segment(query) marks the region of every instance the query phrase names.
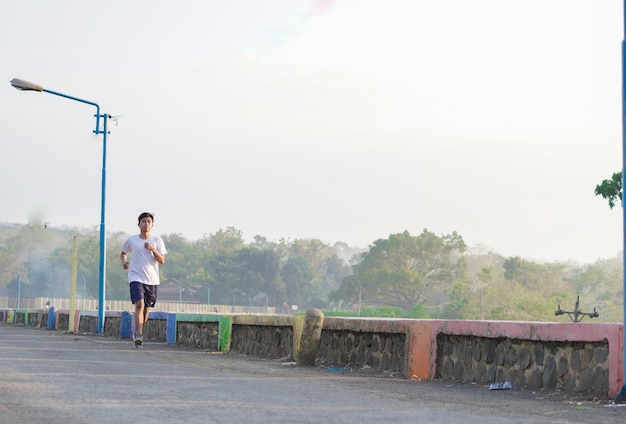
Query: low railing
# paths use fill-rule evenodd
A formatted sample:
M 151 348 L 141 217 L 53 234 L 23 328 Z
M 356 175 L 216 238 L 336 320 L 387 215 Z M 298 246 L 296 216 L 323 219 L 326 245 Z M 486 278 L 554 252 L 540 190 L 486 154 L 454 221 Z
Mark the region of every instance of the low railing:
M 275 314 L 277 309 L 273 307 L 257 306 L 208 304 L 204 304 L 183 302 L 159 301 L 152 310 L 156 312 L 204 313 L 210 313 L 225 314 L 234 313 L 239 314 L 243 313 L 258 314 Z M 20 309 L 45 309 L 52 306 L 58 310 L 70 310 L 70 298 L 20 297 Z M 132 311 L 134 308 L 129 300 L 108 300 L 106 310 L 109 311 Z M 76 298 L 74 308 L 80 310 L 90 310 L 94 311 L 98 309 L 98 300 L 90 298 Z M 17 308 L 17 297 L 12 297 L 0 296 L 0 308 Z

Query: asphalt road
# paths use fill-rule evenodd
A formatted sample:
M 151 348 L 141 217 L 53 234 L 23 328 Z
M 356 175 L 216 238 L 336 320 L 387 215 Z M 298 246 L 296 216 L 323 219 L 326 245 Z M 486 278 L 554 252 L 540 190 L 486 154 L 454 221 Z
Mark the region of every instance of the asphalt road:
M 143 349 L 135 349 L 130 341 L 93 335 L 77 335 L 0 323 L 0 423 L 45 423 L 50 424 L 146 422 L 171 423 L 381 423 L 461 423 L 465 424 L 514 423 L 625 423 L 626 407 L 606 407 L 607 401 L 588 401 L 564 397 L 555 393 L 536 393 L 516 389 L 495 391 L 479 385 L 412 381 L 366 370 L 334 371 L 324 367 L 298 367 L 290 363 L 254 359 L 232 354 L 222 354 L 158 343 L 146 343 Z

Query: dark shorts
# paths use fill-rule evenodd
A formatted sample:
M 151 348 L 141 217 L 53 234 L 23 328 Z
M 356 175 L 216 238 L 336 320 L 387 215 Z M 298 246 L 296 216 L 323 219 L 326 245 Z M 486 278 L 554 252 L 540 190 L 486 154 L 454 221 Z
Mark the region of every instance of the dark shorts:
M 136 304 L 139 301 L 143 300 L 146 307 L 154 307 L 157 300 L 157 285 L 148 285 L 138 282 L 134 281 L 130 283 L 130 292 L 131 300 L 132 304 Z

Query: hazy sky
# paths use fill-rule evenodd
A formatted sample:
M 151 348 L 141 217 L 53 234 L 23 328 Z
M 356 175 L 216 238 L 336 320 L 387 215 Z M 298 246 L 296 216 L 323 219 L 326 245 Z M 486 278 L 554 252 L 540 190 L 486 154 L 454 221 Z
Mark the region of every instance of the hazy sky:
M 560 260 L 591 261 L 615 257 L 622 249 L 622 213 L 594 195 L 594 186 L 621 169 L 621 44 L 623 37 L 623 12 L 620 0 L 317 0 L 229 0 L 165 1 L 3 0 L 0 4 L 0 116 L 0 179 L 0 222 L 26 223 L 35 216 L 53 226 L 99 227 L 103 136 L 95 136 L 94 107 L 46 93 L 20 92 L 8 84 L 13 77 L 35 82 L 49 89 L 98 103 L 103 111 L 117 117 L 107 141 L 106 231 L 137 232 L 136 217 L 143 210 L 155 212 L 155 234 L 179 233 L 192 241 L 230 226 L 241 230 L 246 241 L 259 234 L 270 239 L 318 238 L 331 244 L 339 240 L 360 248 L 405 229 L 416 236 L 425 228 L 439 235 L 457 231 L 470 247 L 483 245 L 500 254 L 547 261 Z

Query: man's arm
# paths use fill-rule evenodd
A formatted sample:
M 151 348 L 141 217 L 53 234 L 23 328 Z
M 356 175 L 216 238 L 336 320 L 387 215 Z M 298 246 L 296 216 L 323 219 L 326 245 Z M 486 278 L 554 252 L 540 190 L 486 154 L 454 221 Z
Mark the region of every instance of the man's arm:
M 146 242 L 144 245 L 146 249 L 150 250 L 153 254 L 153 255 L 159 264 L 164 264 L 165 262 L 165 256 L 158 252 L 156 248 L 149 243 Z
M 122 266 L 124 269 L 128 269 L 129 263 L 126 259 L 127 255 L 126 253 L 122 251 L 120 255 L 120 259 L 122 264 Z

